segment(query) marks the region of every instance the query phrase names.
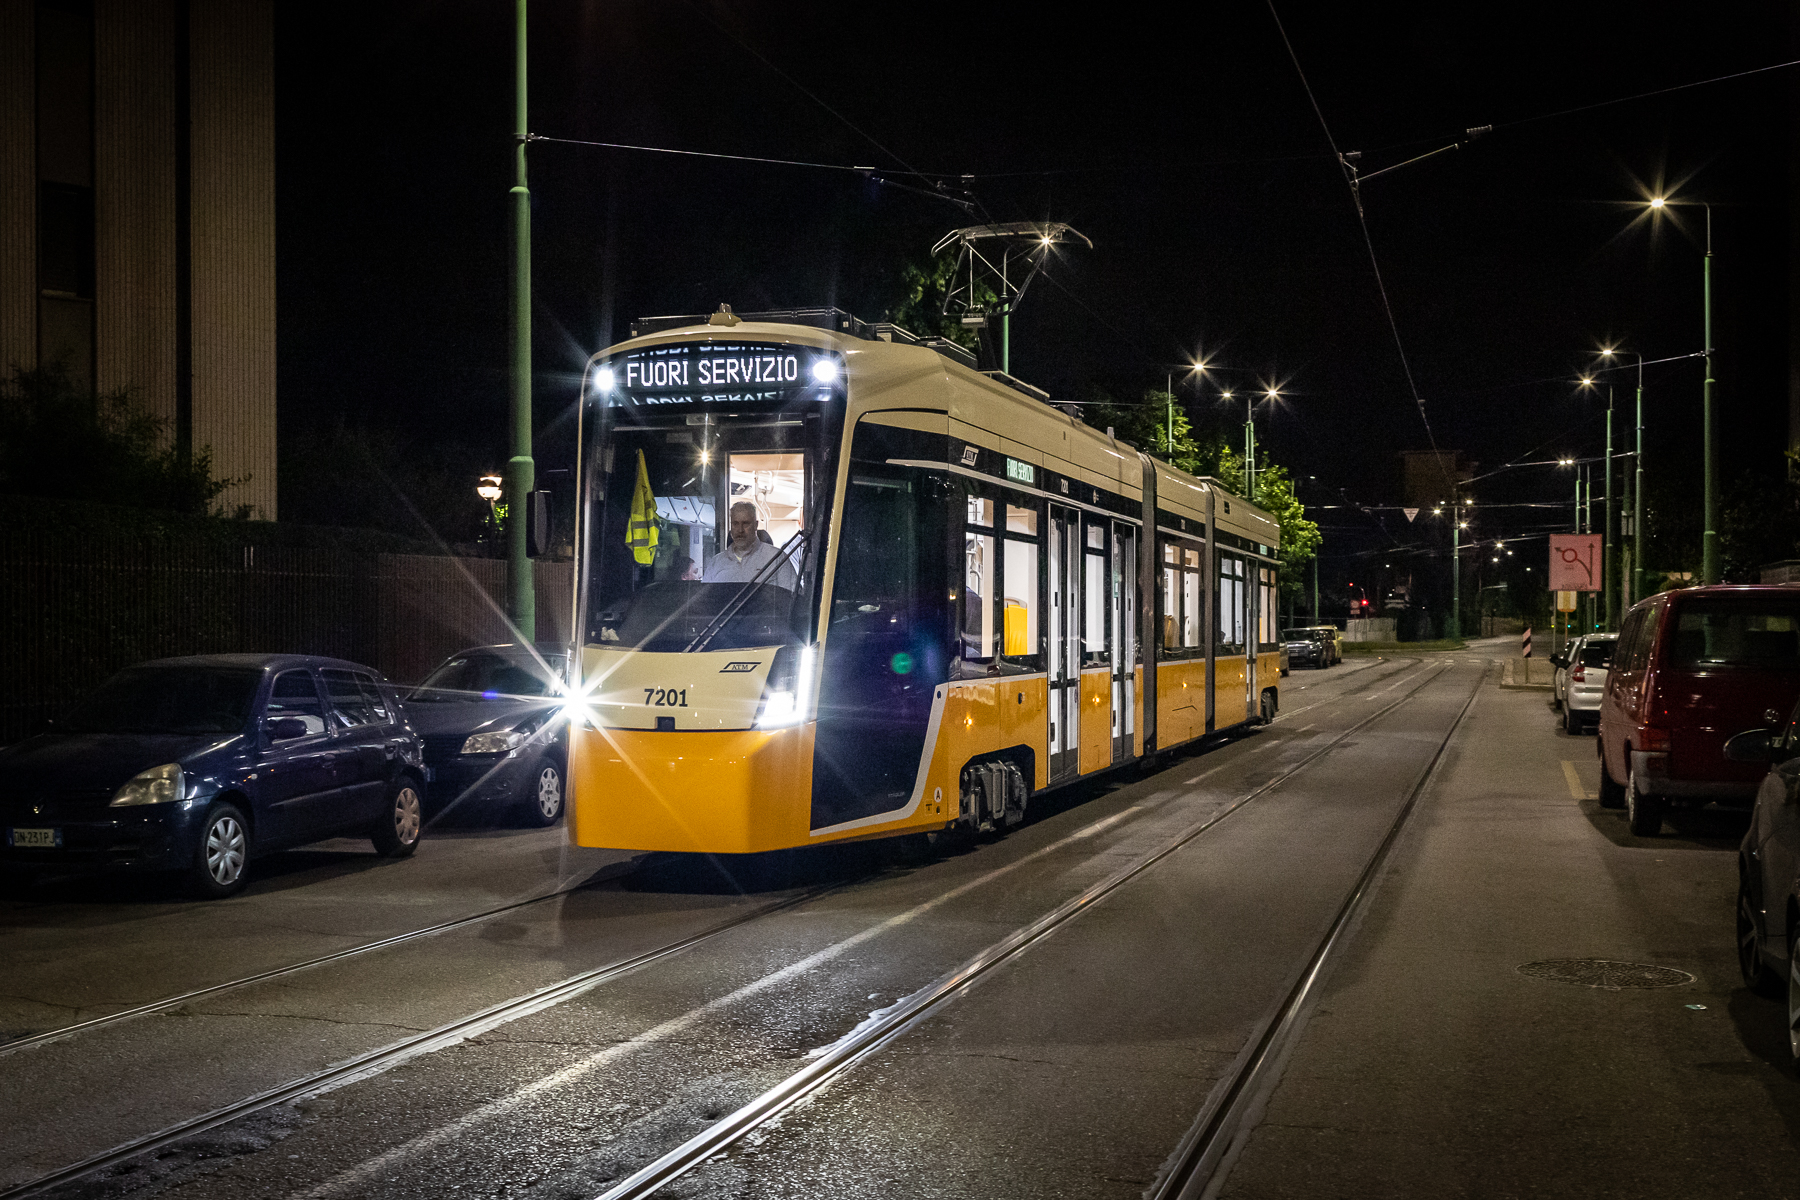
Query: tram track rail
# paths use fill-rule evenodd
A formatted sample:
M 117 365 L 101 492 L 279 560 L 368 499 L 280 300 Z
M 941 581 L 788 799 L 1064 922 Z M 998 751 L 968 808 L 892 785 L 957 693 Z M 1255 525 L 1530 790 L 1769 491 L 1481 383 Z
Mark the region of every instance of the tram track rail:
M 1260 797 L 1269 794 L 1317 762 L 1354 735 L 1407 703 L 1453 667 L 1446 662 L 1398 697 L 1342 731 L 1292 765 L 1167 839 L 1150 851 L 994 943 L 865 1022 L 815 1055 L 811 1063 L 604 1191 L 597 1200 L 630 1200 L 650 1196 L 810 1097 L 936 1015 L 950 1000 Z M 1294 1016 L 1310 995 L 1328 957 L 1365 897 L 1399 832 L 1431 778 L 1487 675 L 1484 667 L 1470 695 L 1363 872 L 1301 978 L 1251 1049 L 1249 1073 L 1271 1060 L 1267 1048 L 1280 1046 L 1274 1035 L 1295 1025 Z M 1216 1132 L 1240 1107 L 1211 1105 L 1189 1139 L 1205 1154 L 1219 1146 Z M 1171 1198 L 1199 1194 L 1180 1190 L 1157 1194 Z M 1245 1091 L 1242 1085 L 1226 1089 L 1232 1098 Z M 1195 1172 L 1181 1175 L 1183 1189 Z M 1253 1075 L 1240 1070 L 1247 1084 Z
M 1337 911 L 1329 927 L 1284 997 L 1214 1090 L 1146 1195 L 1149 1200 L 1200 1200 L 1229 1165 L 1274 1088 L 1289 1054 L 1304 1030 L 1310 1008 L 1337 953 L 1344 947 L 1417 803 L 1437 777 L 1448 748 L 1481 691 L 1490 668 L 1484 667 L 1469 695 Z
M 775 1089 L 702 1133 L 696 1140 L 712 1139 L 702 1154 L 686 1143 L 643 1170 L 664 1166 L 654 1185 L 642 1190 L 606 1192 L 605 1197 L 647 1195 L 810 1094 L 928 1017 L 945 1001 L 1250 802 L 1280 786 L 1365 727 L 1400 707 L 1450 668 L 1447 663 L 1272 778 L 1238 796 L 1141 859 L 1046 913 L 861 1027 Z M 277 1105 L 333 1090 L 555 1005 L 749 923 L 814 900 L 853 881 L 837 880 L 759 907 L 647 951 L 581 973 L 120 1144 L 0 1192 L 0 1200 L 38 1195 L 145 1154 L 161 1150 Z M 0 1045 L 0 1056 L 246 987 L 472 925 L 604 883 L 624 872 L 616 872 L 553 892 L 153 1002 Z M 1415 660 L 1358 688 L 1316 703 L 1342 703 L 1421 665 Z M 686 1164 L 669 1174 L 664 1159 L 681 1154 Z
M 653 964 L 734 929 L 817 898 L 844 885 L 840 881 L 807 889 L 771 904 L 763 905 L 658 947 L 573 976 L 360 1055 L 134 1139 L 0 1192 L 0 1200 L 17 1200 L 42 1193 L 142 1155 L 167 1147 L 283 1103 L 331 1090 L 384 1071 L 417 1056 L 437 1050 L 562 1003 L 610 981 Z
M 636 866 L 627 866 L 623 871 L 604 868 L 598 875 L 555 891 L 494 907 L 480 912 L 363 943 L 301 961 L 190 990 L 78 1022 L 0 1042 L 0 1058 L 207 999 L 423 939 L 466 928 L 488 920 L 595 887 L 628 874 Z M 1404 672 L 1404 667 L 1367 683 L 1369 688 Z M 1294 715 L 1332 700 L 1315 701 L 1294 711 Z M 1331 699 L 1344 699 L 1356 692 Z M 1415 665 L 1418 660 L 1404 660 Z
M 399 934 L 367 942 L 297 962 L 180 993 L 104 1015 L 0 1043 L 0 1058 L 150 1015 L 168 1011 L 193 1002 L 283 978 L 425 938 L 444 934 L 579 892 L 621 877 L 636 867 L 620 871 L 603 868 L 597 875 L 558 890 Z

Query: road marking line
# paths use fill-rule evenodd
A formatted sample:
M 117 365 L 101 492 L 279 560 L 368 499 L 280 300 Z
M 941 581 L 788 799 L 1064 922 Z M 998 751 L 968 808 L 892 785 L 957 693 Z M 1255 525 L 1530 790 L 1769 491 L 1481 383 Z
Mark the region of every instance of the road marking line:
M 1572 798 L 1578 801 L 1598 798 L 1594 795 L 1587 792 L 1574 763 L 1569 760 L 1563 760 L 1561 765 Z
M 412 1154 L 441 1144 L 545 1092 L 563 1086 L 631 1052 L 665 1041 L 733 1004 L 807 972 L 892 929 L 912 921 L 951 900 L 1112 825 L 1134 812 L 1134 808 L 1094 823 L 1003 867 L 999 867 L 895 916 L 624 1041 L 613 1044 L 558 1071 L 537 1080 L 433 1130 L 341 1172 L 299 1195 L 298 1200 L 317 1200 L 349 1190 L 356 1190 L 373 1176 L 390 1169 Z
M 1140 811 L 1140 806 L 1132 806 L 1111 817 L 1095 822 L 1071 835 L 1068 840 L 1085 839 L 1096 835 L 1114 824 L 1127 818 L 1133 813 Z

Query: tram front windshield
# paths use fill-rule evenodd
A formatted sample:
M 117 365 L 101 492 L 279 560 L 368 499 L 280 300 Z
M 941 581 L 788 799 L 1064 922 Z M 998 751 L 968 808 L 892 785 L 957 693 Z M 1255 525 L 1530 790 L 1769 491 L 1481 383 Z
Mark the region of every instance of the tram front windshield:
M 718 396 L 703 392 L 613 388 L 597 394 L 584 425 L 591 438 L 584 459 L 585 528 L 583 557 L 587 644 L 661 652 L 739 649 L 809 641 L 831 473 L 826 463 L 842 414 L 839 388 L 819 386 L 808 374 L 808 385 Z M 626 374 L 616 361 L 610 365 L 614 381 Z

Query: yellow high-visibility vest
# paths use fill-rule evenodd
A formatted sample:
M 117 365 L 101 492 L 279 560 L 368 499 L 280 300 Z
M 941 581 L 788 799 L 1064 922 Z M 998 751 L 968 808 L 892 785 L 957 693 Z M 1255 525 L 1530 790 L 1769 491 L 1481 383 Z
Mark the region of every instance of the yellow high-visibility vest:
M 627 528 L 626 541 L 639 565 L 650 565 L 654 561 L 659 538 L 655 500 L 648 476 L 644 452 L 639 450 L 637 456 L 637 478 Z

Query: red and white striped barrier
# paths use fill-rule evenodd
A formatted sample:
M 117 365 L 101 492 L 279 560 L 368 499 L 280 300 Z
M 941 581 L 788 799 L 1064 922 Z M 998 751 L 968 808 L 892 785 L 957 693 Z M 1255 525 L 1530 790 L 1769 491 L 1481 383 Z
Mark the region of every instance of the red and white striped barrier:
M 1522 642 L 1522 657 L 1529 659 L 1532 654 L 1532 631 L 1530 627 L 1526 627 L 1523 633 Z

